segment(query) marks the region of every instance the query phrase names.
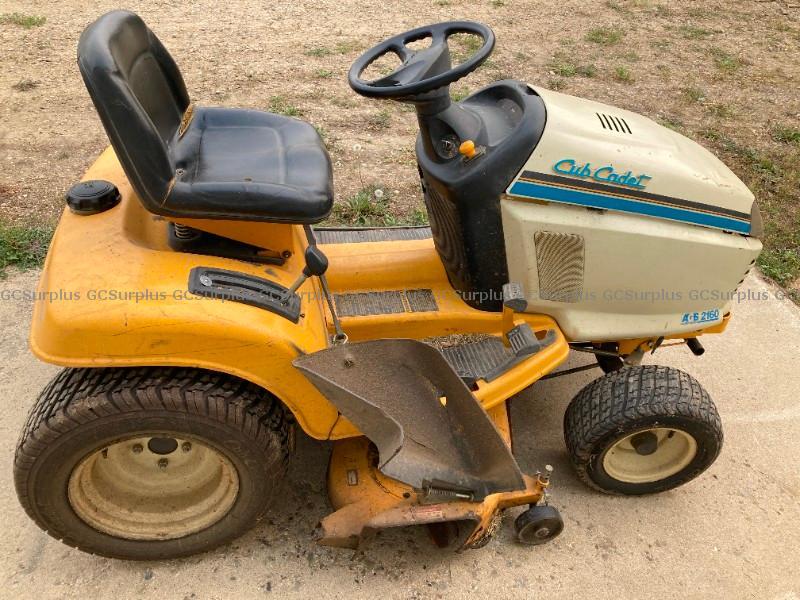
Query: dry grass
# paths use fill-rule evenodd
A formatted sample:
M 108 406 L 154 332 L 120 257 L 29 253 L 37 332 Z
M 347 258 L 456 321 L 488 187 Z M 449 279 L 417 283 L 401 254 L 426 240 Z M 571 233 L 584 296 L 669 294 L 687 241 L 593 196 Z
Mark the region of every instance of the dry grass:
M 292 104 L 283 96 L 272 96 L 270 100 L 268 107 L 267 107 L 270 112 L 287 116 L 299 117 L 303 114 L 301 110 Z
M 634 77 L 631 71 L 628 67 L 620 65 L 614 68 L 614 78 L 618 81 L 624 83 L 631 83 L 634 81 Z
M 7 268 L 13 267 L 24 269 L 41 266 L 44 261 L 53 231 L 53 227 L 48 224 L 7 224 L 0 221 L 0 279 L 5 277 Z
M 25 14 L 17 12 L 12 13 L 5 13 L 0 16 L 0 24 L 12 24 L 26 29 L 43 26 L 46 21 L 46 17 L 42 16 Z
M 615 45 L 621 42 L 625 32 L 621 29 L 614 27 L 597 27 L 590 30 L 586 35 L 586 40 L 600 45 L 607 46 Z
M 451 19 L 473 19 L 491 24 L 497 36 L 496 50 L 485 66 L 452 88 L 460 98 L 501 77 L 512 77 L 641 112 L 713 149 L 754 190 L 762 206 L 767 230 L 762 269 L 786 286 L 800 278 L 800 182 L 800 112 L 798 48 L 800 41 L 800 11 L 783 2 L 724 1 L 608 0 L 595 3 L 573 0 L 536 5 L 535 35 L 531 35 L 530 4 L 517 0 L 408 0 L 400 4 L 374 0 L 299 0 L 288 4 L 230 0 L 221 13 L 217 2 L 196 0 L 177 13 L 169 3 L 142 1 L 136 8 L 170 50 L 183 71 L 194 102 L 269 109 L 307 119 L 323 133 L 335 166 L 337 201 L 344 212 L 361 190 L 376 185 L 388 192 L 378 215 L 352 210 L 353 219 L 377 222 L 414 220 L 422 203 L 414 161 L 415 115 L 402 105 L 364 99 L 352 93 L 345 80 L 349 65 L 363 49 L 392 34 L 426 23 Z M 36 4 L 36 16 L 20 0 L 7 0 L 0 18 L 0 121 L 3 125 L 0 177 L 0 216 L 7 222 L 52 219 L 62 207 L 63 191 L 75 181 L 107 143 L 75 65 L 77 38 L 85 24 L 113 5 L 61 0 Z M 478 43 L 467 38 L 454 42 L 453 57 L 463 59 Z
M 359 190 L 345 201 L 337 203 L 331 216 L 326 222 L 327 225 L 387 226 L 410 225 L 421 225 L 427 223 L 427 215 L 422 207 L 418 207 L 406 214 L 398 214 L 392 209 L 391 194 L 383 185 L 371 184 Z

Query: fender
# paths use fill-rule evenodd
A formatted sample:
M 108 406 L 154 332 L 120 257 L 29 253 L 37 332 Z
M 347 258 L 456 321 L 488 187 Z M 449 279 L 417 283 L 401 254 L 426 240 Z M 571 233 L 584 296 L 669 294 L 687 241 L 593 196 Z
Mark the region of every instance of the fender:
M 85 179 L 104 179 L 115 183 L 122 197 L 120 204 L 104 213 L 81 217 L 66 210 L 61 217 L 39 282 L 29 343 L 35 355 L 43 361 L 69 367 L 183 366 L 224 372 L 252 382 L 275 394 L 292 412 L 303 430 L 316 439 L 332 439 L 357 435 L 357 429 L 339 417 L 338 411 L 291 363 L 297 357 L 327 347 L 327 325 L 320 295 L 311 279 L 300 288 L 302 315 L 297 324 L 269 311 L 231 301 L 195 296 L 188 292 L 189 272 L 195 267 L 217 267 L 266 278 L 288 287 L 302 268 L 302 257 L 306 242 L 302 227 L 292 225 L 292 255 L 283 266 L 259 265 L 231 259 L 174 252 L 166 246 L 168 221 L 144 211 L 111 150 L 105 151 L 86 174 Z

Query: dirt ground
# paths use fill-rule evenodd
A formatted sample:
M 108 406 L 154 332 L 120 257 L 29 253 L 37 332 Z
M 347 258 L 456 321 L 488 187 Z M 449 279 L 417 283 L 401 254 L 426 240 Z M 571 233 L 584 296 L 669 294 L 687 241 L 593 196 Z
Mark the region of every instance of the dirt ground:
M 194 102 L 206 105 L 231 105 L 296 113 L 322 129 L 334 159 L 337 198 L 343 200 L 370 184 L 384 188 L 393 197 L 393 210 L 402 217 L 421 205 L 413 152 L 416 118 L 404 105 L 364 99 L 350 91 L 345 72 L 361 50 L 396 32 L 430 22 L 464 17 L 489 23 L 497 34 L 497 49 L 487 65 L 452 88 L 458 96 L 496 79 L 511 77 L 634 110 L 683 130 L 707 145 L 722 136 L 762 153 L 786 150 L 770 133 L 774 127 L 797 127 L 800 123 L 800 96 L 796 93 L 800 74 L 800 4 L 792 0 L 734 2 L 715 0 L 675 1 L 631 0 L 536 2 L 529 0 L 417 0 L 401 2 L 334 0 L 279 2 L 232 0 L 222 3 L 205 0 L 177 4 L 163 1 L 129 2 L 124 6 L 139 13 L 167 46 L 181 68 Z M 75 59 L 78 35 L 91 20 L 120 4 L 103 0 L 85 3 L 63 0 L 0 0 L 0 15 L 17 13 L 47 17 L 43 25 L 27 28 L 7 22 L 0 24 L 0 218 L 54 218 L 61 206 L 63 193 L 108 143 L 80 78 Z M 714 139 L 697 134 L 713 128 Z
M 799 542 L 800 532 L 800 409 L 797 402 L 800 355 L 790 349 L 800 347 L 800 309 L 790 302 L 774 300 L 774 287 L 751 275 L 741 290 L 755 295 L 769 290 L 773 299 L 737 304 L 728 332 L 702 340 L 708 352 L 699 359 L 683 348 L 665 348 L 647 360 L 685 369 L 702 382 L 718 405 L 725 432 L 725 445 L 717 462 L 696 480 L 676 490 L 649 497 L 610 497 L 589 490 L 573 475 L 564 447 L 561 424 L 566 403 L 597 374 L 596 370 L 540 383 L 514 400 L 512 412 L 516 453 L 523 469 L 532 471 L 548 463 L 555 466 L 552 501 L 566 520 L 563 535 L 541 547 L 522 547 L 513 542 L 512 513 L 488 547 L 460 554 L 434 549 L 424 530 L 385 531 L 359 552 L 319 547 L 313 540 L 315 524 L 330 511 L 324 489 L 329 445 L 300 437 L 284 499 L 266 522 L 232 544 L 211 553 L 181 560 L 137 564 L 88 556 L 45 535 L 26 516 L 16 500 L 11 474 L 11 458 L 27 409 L 58 368 L 35 361 L 26 346 L 31 304 L 0 300 L 0 324 L 5 338 L 0 350 L 0 498 L 3 527 L 0 546 L 0 598 L 198 599 L 257 598 L 523 598 L 800 600 Z M 0 299 L 6 290 L 33 290 L 38 273 L 31 271 L 0 282 Z M 589 358 L 575 355 L 568 366 L 584 364 Z

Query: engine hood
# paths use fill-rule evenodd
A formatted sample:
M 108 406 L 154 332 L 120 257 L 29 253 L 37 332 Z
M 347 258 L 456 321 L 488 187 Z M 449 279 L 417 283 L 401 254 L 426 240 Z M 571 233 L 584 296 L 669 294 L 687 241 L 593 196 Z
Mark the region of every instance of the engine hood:
M 702 146 L 646 117 L 615 107 L 531 86 L 543 100 L 547 111 L 546 125 L 540 141 L 507 190 L 508 195 L 521 198 L 550 201 L 624 212 L 757 236 L 761 226 L 753 194 L 720 160 Z

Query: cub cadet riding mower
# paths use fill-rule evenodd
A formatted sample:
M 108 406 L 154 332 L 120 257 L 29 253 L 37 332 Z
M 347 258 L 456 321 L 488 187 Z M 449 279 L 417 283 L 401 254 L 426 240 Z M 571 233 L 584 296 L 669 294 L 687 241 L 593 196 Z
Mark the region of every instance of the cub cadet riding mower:
M 732 296 L 759 254 L 761 223 L 754 197 L 724 165 L 700 146 L 640 115 L 513 81 L 497 81 L 459 102 L 451 101 L 448 85 L 478 68 L 494 49 L 492 29 L 474 22 L 446 22 L 398 34 L 367 51 L 350 68 L 349 83 L 359 95 L 413 104 L 419 118 L 416 158 L 431 227 L 345 228 L 313 227 L 328 216 L 333 202 L 331 162 L 315 128 L 299 120 L 260 111 L 197 106 L 190 101 L 182 76 L 163 45 L 135 13 L 116 11 L 101 17 L 82 34 L 78 50 L 80 71 L 112 145 L 71 190 L 39 283 L 42 294 L 70 293 L 64 300 L 36 303 L 30 345 L 39 359 L 66 367 L 43 392 L 31 412 L 15 456 L 15 482 L 20 501 L 38 525 L 69 545 L 107 556 L 141 560 L 188 555 L 230 541 L 262 518 L 286 472 L 295 422 L 311 437 L 334 442 L 327 483 L 335 512 L 322 521 L 321 543 L 352 547 L 370 530 L 408 525 L 430 525 L 437 543 L 451 542 L 460 521 L 460 548 L 487 543 L 506 507 L 529 505 L 515 522 L 519 541 L 536 545 L 558 535 L 564 524 L 545 498 L 551 469 L 525 476 L 513 456 L 506 400 L 553 372 L 572 350 L 593 353 L 606 374 L 584 388 L 569 405 L 563 422 L 567 449 L 580 479 L 602 492 L 641 495 L 675 488 L 697 476 L 716 459 L 723 434 L 715 405 L 693 377 L 672 368 L 638 364 L 670 339 L 702 354 L 698 336 L 726 329 Z M 452 66 L 447 38 L 459 32 L 478 35 L 483 45 L 463 63 Z M 387 54 L 399 58 L 397 69 L 372 81 L 361 77 L 372 63 Z

